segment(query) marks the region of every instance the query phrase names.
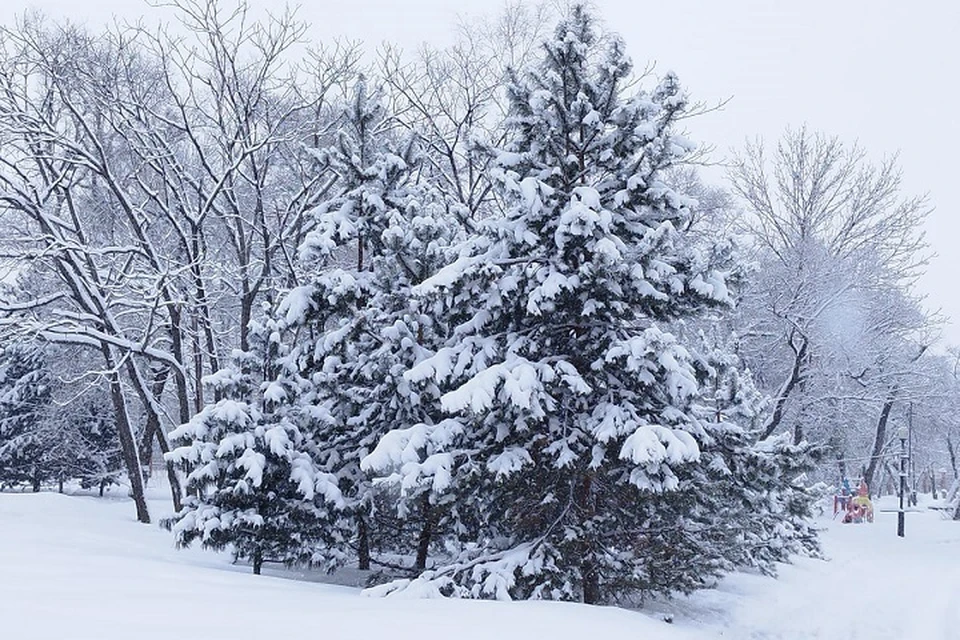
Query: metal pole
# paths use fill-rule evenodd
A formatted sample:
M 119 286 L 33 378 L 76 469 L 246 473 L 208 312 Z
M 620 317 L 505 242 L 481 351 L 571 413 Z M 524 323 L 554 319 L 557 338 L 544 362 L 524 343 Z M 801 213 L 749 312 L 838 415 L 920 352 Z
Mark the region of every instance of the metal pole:
M 900 437 L 901 447 L 900 476 L 899 508 L 898 515 L 898 527 L 897 534 L 900 538 L 905 536 L 905 521 L 904 500 L 906 488 L 906 480 L 907 476 L 906 465 L 907 460 L 906 447 L 906 438 Z
M 913 408 L 913 403 L 911 402 L 908 407 L 908 441 L 907 452 L 908 460 L 907 464 L 908 474 L 908 486 L 910 490 L 908 502 L 908 506 L 916 506 L 917 502 L 916 493 L 917 485 L 917 481 L 915 465 L 915 459 L 913 455 L 913 419 L 914 415 Z

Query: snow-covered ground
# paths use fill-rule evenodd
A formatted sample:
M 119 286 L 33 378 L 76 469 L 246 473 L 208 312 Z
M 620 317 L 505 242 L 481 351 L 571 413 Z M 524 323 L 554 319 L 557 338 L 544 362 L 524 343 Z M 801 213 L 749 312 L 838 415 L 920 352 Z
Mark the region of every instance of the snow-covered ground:
M 880 513 L 875 525 L 847 526 L 828 524 L 824 539 L 829 561 L 803 560 L 782 569 L 780 580 L 748 575 L 727 577 L 718 587 L 640 613 L 613 608 L 554 603 L 511 603 L 380 599 L 361 596 L 356 589 L 249 574 L 249 568 L 230 565 L 228 556 L 195 550 L 175 551 L 170 533 L 133 522 L 131 504 L 125 500 L 43 494 L 0 494 L 0 638 L 45 640 L 197 638 L 205 640 L 275 637 L 372 638 L 537 639 L 615 639 L 676 640 L 696 638 L 770 639 L 779 638 L 960 639 L 960 523 L 942 520 L 935 512 L 909 513 L 905 540 L 895 537 L 895 513 Z M 661 621 L 664 614 L 674 615 L 674 625 Z M 165 509 L 154 502 L 155 516 Z
M 676 602 L 678 624 L 689 624 L 713 631 L 704 638 L 763 639 L 837 639 L 860 638 L 866 640 L 960 640 L 960 523 L 942 519 L 938 512 L 925 510 L 906 513 L 905 538 L 897 538 L 895 504 L 892 499 L 883 499 L 876 520 L 874 524 L 846 525 L 825 521 L 824 548 L 828 561 L 802 559 L 782 568 L 778 580 L 742 574 L 727 577 L 716 589 L 699 592 Z

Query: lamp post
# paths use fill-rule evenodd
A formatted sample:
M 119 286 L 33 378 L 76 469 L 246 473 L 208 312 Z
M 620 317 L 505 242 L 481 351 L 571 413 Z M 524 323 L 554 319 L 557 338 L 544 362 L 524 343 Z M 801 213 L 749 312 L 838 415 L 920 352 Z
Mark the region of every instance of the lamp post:
M 898 528 L 897 533 L 898 537 L 904 537 L 905 533 L 905 522 L 904 499 L 906 490 L 907 468 L 907 464 L 906 441 L 909 435 L 909 430 L 905 427 L 901 427 L 898 431 L 898 436 L 901 446 L 899 494 Z

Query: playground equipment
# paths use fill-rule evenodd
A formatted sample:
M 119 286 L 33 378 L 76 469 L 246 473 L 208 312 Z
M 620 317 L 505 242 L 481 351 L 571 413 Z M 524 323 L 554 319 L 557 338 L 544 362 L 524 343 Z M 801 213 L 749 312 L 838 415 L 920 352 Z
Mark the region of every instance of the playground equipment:
M 872 523 L 874 519 L 874 509 L 869 496 L 869 491 L 865 482 L 861 480 L 856 495 L 854 495 L 848 480 L 844 478 L 840 492 L 834 498 L 834 518 L 839 514 L 843 514 L 843 523 L 860 523 L 867 522 Z

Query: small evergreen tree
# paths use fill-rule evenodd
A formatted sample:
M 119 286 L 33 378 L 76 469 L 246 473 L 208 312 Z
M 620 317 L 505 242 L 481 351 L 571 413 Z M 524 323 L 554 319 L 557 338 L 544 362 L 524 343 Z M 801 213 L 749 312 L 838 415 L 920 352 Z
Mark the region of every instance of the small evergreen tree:
M 50 478 L 51 474 L 47 458 L 48 444 L 44 437 L 43 424 L 52 394 L 52 377 L 46 363 L 43 350 L 35 342 L 8 342 L 0 351 L 0 485 L 10 486 L 28 483 L 35 491 L 39 491 L 42 484 Z
M 662 176 L 692 149 L 674 129 L 686 102 L 675 77 L 667 75 L 653 92 L 624 95 L 632 68 L 619 38 L 600 36 L 588 11 L 576 6 L 545 45 L 542 65 L 510 84 L 510 145 L 497 153 L 498 179 L 506 212 L 460 252 L 463 256 L 416 289 L 453 328 L 446 345 L 406 374 L 411 383 L 446 385 L 441 404 L 455 419 L 436 424 L 422 439 L 446 455 L 444 464 L 408 466 L 408 476 L 442 476 L 461 507 L 473 511 L 477 538 L 448 566 L 423 574 L 415 584 L 462 596 L 573 599 L 595 604 L 634 589 L 669 591 L 677 586 L 656 577 L 675 560 L 670 553 L 652 554 L 648 533 L 673 527 L 672 515 L 651 508 L 682 487 L 678 474 L 699 460 L 704 431 L 692 406 L 699 389 L 695 354 L 669 329 L 675 321 L 730 302 L 717 252 L 697 251 L 682 235 L 692 201 L 669 187 Z
M 205 383 L 219 400 L 203 409 L 194 418 L 171 433 L 171 440 L 182 443 L 167 456 L 186 472 L 189 494 L 180 513 L 164 523 L 175 532 L 178 545 L 188 545 L 198 539 L 203 546 L 216 549 L 231 548 L 236 558 L 251 560 L 254 574 L 260 574 L 263 562 L 280 562 L 289 565 L 315 562 L 318 548 L 327 547 L 334 532 L 330 525 L 343 501 L 335 478 L 318 470 L 311 455 L 311 446 L 295 423 L 273 409 L 285 392 L 274 384 L 261 385 L 264 364 L 272 361 L 275 331 L 254 331 L 263 350 L 236 354 L 234 365 L 206 378 Z

